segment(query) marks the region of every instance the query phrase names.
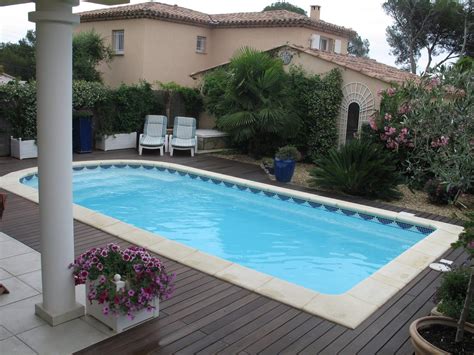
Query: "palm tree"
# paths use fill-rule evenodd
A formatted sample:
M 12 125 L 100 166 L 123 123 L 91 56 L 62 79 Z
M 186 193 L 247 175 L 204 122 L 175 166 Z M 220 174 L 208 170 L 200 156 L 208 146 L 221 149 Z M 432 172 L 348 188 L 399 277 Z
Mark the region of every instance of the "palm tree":
M 277 58 L 273 58 L 267 53 L 257 51 L 247 47 L 240 50 L 232 59 L 227 70 L 227 83 L 224 88 L 223 101 L 227 107 L 227 113 L 220 117 L 217 122 L 218 128 L 228 132 L 236 143 L 247 146 L 249 153 L 256 155 L 263 153 L 260 149 L 264 141 L 266 146 L 274 141 L 274 148 L 280 145 L 285 145 L 280 142 L 297 130 L 299 123 L 299 119 L 296 114 L 292 112 L 290 99 L 287 89 L 287 75 L 284 70 L 282 61 Z

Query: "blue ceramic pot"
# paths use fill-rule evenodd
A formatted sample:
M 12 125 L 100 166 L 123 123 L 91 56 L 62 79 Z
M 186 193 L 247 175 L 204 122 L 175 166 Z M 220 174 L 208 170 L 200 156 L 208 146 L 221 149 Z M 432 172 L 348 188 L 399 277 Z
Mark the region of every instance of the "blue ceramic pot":
M 275 176 L 277 181 L 286 183 L 290 182 L 294 173 L 296 163 L 295 160 L 290 159 L 286 160 L 281 160 L 275 157 L 274 162 Z

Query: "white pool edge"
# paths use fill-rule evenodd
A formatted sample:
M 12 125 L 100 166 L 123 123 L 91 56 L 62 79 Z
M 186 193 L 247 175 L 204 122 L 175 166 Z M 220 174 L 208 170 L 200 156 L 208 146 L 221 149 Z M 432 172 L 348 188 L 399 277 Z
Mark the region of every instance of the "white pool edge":
M 435 229 L 433 233 L 427 236 L 386 265 L 342 295 L 328 295 L 317 292 L 200 251 L 169 239 L 127 224 L 116 219 L 75 204 L 73 205 L 74 219 L 170 259 L 247 289 L 315 315 L 353 329 L 359 325 L 413 279 L 432 262 L 436 260 L 448 250 L 452 242 L 456 241 L 463 228 L 459 226 L 422 218 L 403 213 L 399 213 L 261 183 L 167 162 L 140 160 L 101 160 L 95 161 L 74 162 L 72 166 L 88 166 L 122 164 L 136 164 L 161 167 L 221 180 L 225 182 L 233 183 L 336 207 L 360 212 Z M 0 178 L 0 187 L 38 204 L 38 191 L 19 182 L 22 177 L 37 173 L 36 167 L 10 173 Z

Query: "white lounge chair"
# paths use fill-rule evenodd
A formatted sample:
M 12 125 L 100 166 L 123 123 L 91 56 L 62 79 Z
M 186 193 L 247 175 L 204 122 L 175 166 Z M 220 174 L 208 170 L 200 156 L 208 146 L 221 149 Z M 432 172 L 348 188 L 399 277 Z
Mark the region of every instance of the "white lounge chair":
M 160 149 L 160 155 L 163 156 L 164 154 L 164 148 L 166 143 L 167 117 L 160 115 L 147 115 L 146 118 L 144 128 L 144 133 L 140 135 L 139 142 L 139 155 L 142 155 L 142 149 Z
M 173 149 L 184 150 L 191 150 L 191 156 L 194 156 L 196 149 L 197 138 L 196 135 L 196 119 L 191 117 L 185 117 L 177 116 L 174 121 L 173 134 L 171 138 L 170 147 L 170 155 L 173 156 Z

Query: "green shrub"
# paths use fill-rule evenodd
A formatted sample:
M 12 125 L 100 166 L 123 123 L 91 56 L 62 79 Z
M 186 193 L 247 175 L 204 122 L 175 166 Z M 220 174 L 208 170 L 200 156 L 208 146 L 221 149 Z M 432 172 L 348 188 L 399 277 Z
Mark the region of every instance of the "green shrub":
M 32 82 L 21 84 L 18 82 L 11 82 L 5 85 L 0 85 L 0 117 L 4 118 L 10 123 L 11 129 L 11 134 L 16 138 L 21 138 L 24 140 L 31 140 L 36 139 L 37 132 L 36 121 L 36 83 Z
M 398 198 L 402 196 L 396 187 L 401 181 L 391 154 L 379 146 L 356 139 L 355 139 L 338 149 L 331 149 L 327 155 L 315 161 L 317 166 L 310 173 L 312 177 L 310 181 L 311 186 L 342 192 L 353 195 L 378 198 L 388 200 Z
M 73 108 L 76 110 L 88 109 L 92 110 L 107 99 L 108 89 L 104 85 L 99 82 L 93 82 L 81 80 L 74 80 L 73 83 Z
M 142 130 L 146 114 L 163 114 L 164 110 L 163 103 L 161 102 L 149 83 L 143 81 L 138 84 L 132 85 L 127 85 L 123 84 L 117 89 L 108 91 L 106 98 L 96 110 L 98 126 L 96 134 L 100 136 L 105 135 L 110 135 L 118 133 L 128 133 Z
M 474 69 L 469 68 L 464 71 L 454 66 L 448 70 L 444 69 L 428 77 L 422 77 L 418 82 L 409 82 L 397 87 L 390 88 L 380 93 L 382 97 L 380 111 L 369 120 L 374 138 L 398 156 L 400 171 L 406 176 L 411 187 L 421 189 L 431 179 L 438 179 L 449 190 L 455 189 L 464 192 L 474 187 L 474 146 L 471 141 L 474 136 L 474 80 Z
M 443 274 L 443 276 L 440 287 L 437 290 L 435 297 L 435 302 L 442 302 L 438 307 L 438 310 L 445 315 L 452 318 L 459 319 L 466 295 L 471 271 L 469 267 L 462 268 L 459 268 Z M 471 303 L 468 316 L 468 322 L 474 322 L 474 303 Z
M 171 106 L 172 102 L 172 98 L 174 93 L 178 94 L 182 99 L 184 104 L 185 115 L 198 119 L 204 107 L 204 103 L 203 98 L 201 94 L 198 89 L 194 88 L 186 87 L 180 85 L 173 82 L 167 83 L 159 83 L 160 87 L 165 91 L 166 95 L 166 100 L 169 107 Z
M 337 122 L 339 115 L 340 105 L 343 97 L 342 88 L 342 75 L 339 69 L 332 70 L 324 76 L 307 74 L 301 67 L 291 67 L 289 75 L 289 88 L 293 103 L 293 108 L 301 118 L 302 124 L 298 133 L 292 143 L 296 145 L 298 149 L 307 154 L 312 161 L 327 154 L 329 150 L 337 146 Z
M 279 149 L 275 155 L 276 158 L 282 160 L 298 160 L 300 156 L 300 155 L 296 147 L 291 145 L 289 145 L 279 148 Z

